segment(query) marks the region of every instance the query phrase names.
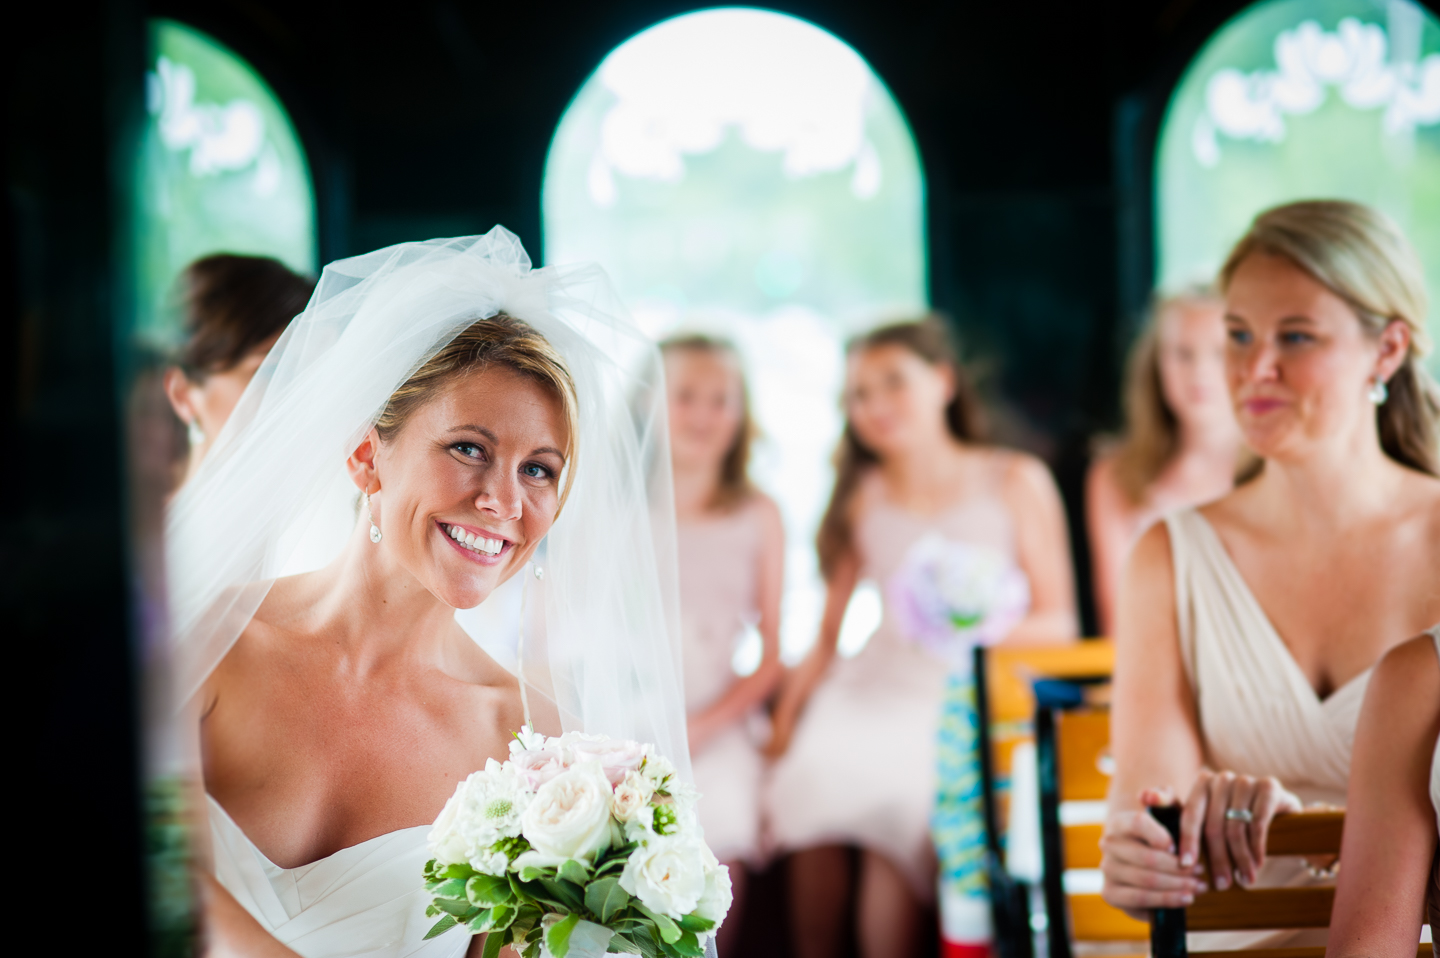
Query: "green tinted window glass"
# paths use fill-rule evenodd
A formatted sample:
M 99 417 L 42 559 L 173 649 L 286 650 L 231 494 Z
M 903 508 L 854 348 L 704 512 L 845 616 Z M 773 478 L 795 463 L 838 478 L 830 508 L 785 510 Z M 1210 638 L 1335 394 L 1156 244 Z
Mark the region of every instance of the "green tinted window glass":
M 142 338 L 156 345 L 168 345 L 176 339 L 176 318 L 167 306 L 177 275 L 191 260 L 210 253 L 229 252 L 274 256 L 298 271 L 313 272 L 316 266 L 315 203 L 307 161 L 290 119 L 269 86 L 237 55 L 204 34 L 173 21 L 153 20 L 150 24 L 149 71 L 146 76 L 148 113 L 137 171 L 137 325 Z
M 1168 107 L 1157 156 L 1159 270 L 1162 288 L 1212 278 L 1229 248 L 1256 213 L 1277 203 L 1306 198 L 1345 198 L 1373 205 L 1395 219 L 1419 250 L 1433 301 L 1440 296 L 1440 21 L 1409 0 L 1270 0 L 1251 6 L 1220 29 L 1188 68 Z M 1438 313 L 1432 304 L 1431 328 Z
M 581 88 L 558 125 L 548 156 L 542 196 L 546 263 L 597 261 L 606 268 L 643 329 L 658 337 L 682 329 L 724 334 L 737 344 L 747 368 L 754 412 L 764 437 L 752 458 L 752 477 L 780 504 L 788 534 L 784 643 L 792 657 L 813 639 L 823 599 L 811 543 L 832 482 L 828 462 L 841 426 L 837 403 L 841 386 L 843 341 L 850 333 L 884 319 L 913 316 L 927 308 L 923 178 L 913 136 L 892 95 L 860 56 L 838 38 L 800 19 L 752 9 L 722 8 L 689 14 L 660 23 L 616 47 Z M 841 647 L 853 651 L 873 627 L 879 600 L 863 589 L 855 621 Z

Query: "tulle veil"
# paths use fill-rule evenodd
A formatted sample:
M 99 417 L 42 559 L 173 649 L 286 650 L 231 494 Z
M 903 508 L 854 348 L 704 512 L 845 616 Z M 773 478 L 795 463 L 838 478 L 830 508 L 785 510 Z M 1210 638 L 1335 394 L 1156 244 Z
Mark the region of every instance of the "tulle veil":
M 662 366 L 657 348 L 631 324 L 601 269 L 595 265 L 534 268 L 516 236 L 498 226 L 485 235 L 406 243 L 326 265 L 308 308 L 290 324 L 246 391 L 198 472 L 173 500 L 167 520 L 168 596 L 178 699 L 188 703 L 232 646 L 278 576 L 323 566 L 340 551 L 356 521 L 357 491 L 344 472 L 344 461 L 376 419 L 393 390 L 470 323 L 503 310 L 539 330 L 564 357 L 577 387 L 580 423 L 571 497 L 531 563 L 543 567 L 543 579 L 525 569 L 460 620 L 484 650 L 556 704 L 564 727 L 652 742 L 690 777 L 680 663 L 675 529 Z M 517 646 L 520 605 L 526 609 L 523 652 Z

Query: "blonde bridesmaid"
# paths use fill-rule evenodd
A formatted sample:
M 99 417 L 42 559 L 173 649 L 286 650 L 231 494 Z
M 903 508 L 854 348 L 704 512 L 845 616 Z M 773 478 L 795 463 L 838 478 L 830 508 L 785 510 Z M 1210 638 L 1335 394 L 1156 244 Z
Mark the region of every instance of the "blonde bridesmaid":
M 702 794 L 698 813 L 712 851 L 729 867 L 735 899 L 717 944 L 723 954 L 739 933 L 745 886 L 745 864 L 757 861 L 759 851 L 759 794 L 764 764 L 753 731 L 760 709 L 780 680 L 779 627 L 785 538 L 777 505 L 752 485 L 747 474 L 750 444 L 755 433 L 739 359 L 733 347 L 721 340 L 694 335 L 662 342 L 665 361 L 678 526 L 684 668 L 690 745 L 696 783 Z M 759 631 L 762 648 L 759 666 L 748 676 L 737 676 L 732 664 L 738 645 L 750 626 Z

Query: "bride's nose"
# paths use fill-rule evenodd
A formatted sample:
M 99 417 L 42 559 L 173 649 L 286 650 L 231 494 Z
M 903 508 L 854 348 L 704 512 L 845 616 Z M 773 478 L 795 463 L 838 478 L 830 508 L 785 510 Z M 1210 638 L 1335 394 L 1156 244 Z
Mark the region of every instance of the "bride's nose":
M 517 520 L 521 517 L 522 505 L 522 490 L 518 477 L 486 472 L 474 501 L 478 510 L 502 520 Z

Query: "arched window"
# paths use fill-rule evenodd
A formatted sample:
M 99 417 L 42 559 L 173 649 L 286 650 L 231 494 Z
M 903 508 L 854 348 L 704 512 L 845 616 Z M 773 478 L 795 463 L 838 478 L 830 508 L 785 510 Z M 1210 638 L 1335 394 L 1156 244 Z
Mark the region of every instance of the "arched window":
M 1256 213 L 1277 203 L 1306 198 L 1346 198 L 1376 206 L 1397 221 L 1421 252 L 1432 298 L 1440 297 L 1440 21 L 1410 0 L 1267 0 L 1247 8 L 1216 32 L 1187 69 L 1168 106 L 1157 155 L 1159 276 L 1162 289 L 1212 277 L 1227 251 Z
M 546 163 L 543 202 L 545 258 L 548 263 L 598 261 L 607 269 L 641 326 L 657 337 L 682 329 L 719 333 L 734 341 L 745 358 L 756 416 L 764 434 L 751 474 L 782 506 L 789 541 L 784 645 L 791 656 L 812 642 L 823 598 L 811 543 L 830 490 L 829 460 L 841 423 L 837 400 L 842 378 L 842 348 L 845 337 L 882 319 L 913 316 L 927 307 L 922 175 L 912 134 L 893 98 L 858 53 L 829 33 L 793 17 L 751 9 L 721 8 L 680 16 L 647 29 L 612 51 L 579 91 L 558 126 Z M 852 649 L 873 629 L 878 599 L 858 599 L 844 645 Z
M 149 71 L 146 76 L 147 122 L 142 136 L 136 188 L 137 328 L 144 341 L 163 346 L 172 341 L 177 331 L 167 301 L 178 273 L 196 257 L 219 251 L 274 256 L 296 270 L 313 272 L 317 266 L 315 201 L 306 157 L 288 115 L 270 88 L 243 59 L 207 35 L 178 23 L 164 19 L 150 21 Z

